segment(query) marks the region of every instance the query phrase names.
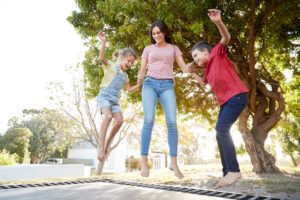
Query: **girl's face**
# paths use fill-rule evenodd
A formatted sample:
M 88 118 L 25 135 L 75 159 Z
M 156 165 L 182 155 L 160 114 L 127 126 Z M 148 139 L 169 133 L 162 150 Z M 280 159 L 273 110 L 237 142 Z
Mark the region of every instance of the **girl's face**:
M 208 53 L 207 49 L 203 49 L 199 50 L 200 49 L 196 49 L 192 51 L 192 58 L 193 58 L 195 63 L 199 66 L 204 66 L 208 61 L 209 55 L 209 51 Z
M 125 56 L 122 60 L 120 64 L 121 68 L 123 71 L 127 71 L 133 64 L 135 60 L 135 57 L 132 55 L 127 55 L 129 56 Z
M 156 43 L 157 44 L 162 44 L 166 42 L 165 39 L 165 34 L 162 32 L 161 32 L 160 28 L 156 26 L 156 28 L 155 26 L 152 30 L 152 36 Z

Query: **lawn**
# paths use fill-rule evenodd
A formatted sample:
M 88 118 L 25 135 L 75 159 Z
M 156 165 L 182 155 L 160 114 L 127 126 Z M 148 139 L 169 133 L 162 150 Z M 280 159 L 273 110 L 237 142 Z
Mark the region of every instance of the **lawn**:
M 150 175 L 148 178 L 141 177 L 139 171 L 120 173 L 105 173 L 100 176 L 92 176 L 88 178 L 77 178 L 47 179 L 16 181 L 0 181 L 0 184 L 21 184 L 47 182 L 66 181 L 74 180 L 97 179 L 110 179 L 128 181 L 132 181 L 155 184 L 164 184 L 180 186 L 188 186 L 198 188 L 213 189 L 221 175 L 221 165 L 218 163 L 210 163 L 212 164 L 190 165 L 181 166 L 182 171 L 185 176 L 182 180 L 177 179 L 169 169 L 155 170 L 151 170 Z M 282 172 L 278 174 L 258 174 L 251 172 L 252 168 L 251 164 L 244 163 L 240 165 L 243 176 L 235 185 L 218 189 L 223 191 L 243 193 L 262 196 L 270 196 L 279 198 L 283 197 L 291 199 L 300 199 L 300 167 L 293 168 L 286 165 L 278 165 Z

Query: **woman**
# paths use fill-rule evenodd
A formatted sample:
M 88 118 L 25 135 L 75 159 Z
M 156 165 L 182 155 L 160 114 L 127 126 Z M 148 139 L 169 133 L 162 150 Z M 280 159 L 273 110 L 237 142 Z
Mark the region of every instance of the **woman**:
M 168 130 L 168 141 L 171 160 L 170 170 L 171 168 L 177 178 L 182 179 L 183 175 L 179 169 L 177 163 L 177 157 L 178 135 L 176 119 L 177 109 L 175 92 L 174 89 L 173 64 L 175 60 L 184 73 L 186 70 L 186 65 L 183 59 L 182 54 L 177 45 L 173 44 L 169 31 L 166 25 L 163 21 L 159 20 L 152 24 L 149 32 L 150 38 L 152 44 L 148 46 L 143 50 L 141 67 L 138 74 L 138 85 L 143 83 L 142 94 L 142 99 L 144 114 L 144 120 L 141 138 L 141 175 L 145 177 L 149 177 L 149 170 L 147 166 L 147 159 L 155 115 L 156 102 L 158 98 L 165 114 L 166 122 Z

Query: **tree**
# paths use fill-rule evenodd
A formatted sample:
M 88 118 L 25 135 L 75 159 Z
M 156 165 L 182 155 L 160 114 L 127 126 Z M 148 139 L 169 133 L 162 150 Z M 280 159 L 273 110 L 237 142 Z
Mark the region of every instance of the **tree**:
M 286 116 L 284 116 L 284 117 L 280 122 L 276 132 L 277 132 L 276 139 L 278 140 L 283 151 L 285 153 L 290 157 L 293 165 L 296 168 L 297 164 L 295 156 L 296 154 L 300 155 L 300 133 L 299 135 L 300 129 L 300 123 L 293 118 Z
M 221 39 L 217 29 L 207 18 L 207 8 L 219 8 L 223 13 L 222 17 L 230 32 L 232 37 L 228 50 L 230 58 L 234 61 L 236 68 L 242 79 L 250 89 L 249 98 L 249 103 L 240 118 L 239 127 L 241 132 L 255 172 L 279 172 L 275 164 L 275 158 L 265 150 L 264 145 L 270 130 L 276 126 L 285 107 L 283 90 L 281 86 L 284 81 L 283 71 L 287 68 L 299 70 L 299 64 L 291 61 L 291 52 L 295 51 L 299 58 L 299 46 L 297 42 L 300 36 L 299 3 L 292 0 L 226 1 L 217 0 L 203 1 L 198 0 L 190 1 L 168 0 L 156 1 L 149 1 L 133 0 L 129 1 L 113 0 L 77 0 L 80 11 L 74 11 L 68 19 L 87 42 L 89 49 L 86 54 L 86 59 L 83 63 L 84 71 L 90 86 L 88 89 L 89 95 L 94 96 L 95 92 L 103 74 L 96 67 L 97 43 L 95 39 L 96 34 L 100 29 L 104 29 L 110 43 L 109 49 L 127 46 L 132 46 L 140 53 L 149 42 L 148 33 L 148 28 L 151 23 L 158 18 L 163 19 L 172 30 L 174 38 L 187 59 L 191 60 L 188 53 L 194 43 L 200 40 L 206 40 L 210 43 L 215 44 Z M 176 92 L 179 110 L 184 112 L 194 117 L 201 115 L 211 123 L 216 120 L 212 114 L 217 106 L 212 94 L 205 88 L 200 88 L 189 78 L 181 78 L 177 72 L 176 85 Z M 139 101 L 140 97 L 132 96 L 132 101 Z M 130 78 L 134 81 L 136 74 L 131 74 Z
M 1 139 L 0 142 L 0 149 L 4 149 L 10 153 L 11 154 L 16 154 L 17 156 L 17 162 L 20 163 L 30 163 L 30 153 L 28 149 L 29 147 L 30 137 L 32 136 L 32 132 L 29 129 L 25 128 L 10 128 L 4 135 Z M 5 156 L 5 152 L 3 152 L 4 154 Z
M 0 166 L 7 165 L 13 165 L 17 163 L 17 157 L 19 157 L 15 154 L 10 154 L 4 149 L 5 150 L 0 150 Z
M 60 110 L 67 115 L 69 119 L 73 122 L 76 129 L 75 141 L 85 141 L 91 143 L 96 149 L 99 144 L 100 135 L 98 125 L 102 120 L 98 118 L 99 114 L 97 111 L 94 99 L 88 98 L 87 86 L 87 82 L 85 77 L 78 69 L 70 69 L 73 76 L 72 88 L 70 92 L 66 90 L 58 83 L 52 83 L 49 88 L 51 93 L 51 97 L 56 103 Z M 121 141 L 135 133 L 129 129 L 137 125 L 135 123 L 137 118 L 141 115 L 140 110 L 141 106 L 137 104 L 133 105 L 127 101 L 127 94 L 123 93 L 120 102 L 122 108 L 127 108 L 123 110 L 124 122 L 119 132 L 115 137 L 112 143 L 109 144 L 108 150 L 106 154 L 105 160 L 109 157 L 110 153 L 119 145 Z M 96 174 L 99 175 L 102 173 L 105 161 L 98 163 Z M 107 135 L 109 134 L 110 130 L 108 130 Z
M 57 110 L 51 110 L 44 108 L 40 110 L 33 109 L 27 110 L 23 110 L 23 117 L 19 120 L 15 117 L 10 120 L 9 123 L 11 126 L 11 128 L 25 128 L 29 129 L 32 134 L 30 138 L 29 149 L 30 153 L 31 163 L 40 163 L 45 162 L 47 158 L 51 157 L 51 156 L 55 151 L 64 152 L 67 147 L 72 143 L 72 139 L 73 125 L 62 113 Z

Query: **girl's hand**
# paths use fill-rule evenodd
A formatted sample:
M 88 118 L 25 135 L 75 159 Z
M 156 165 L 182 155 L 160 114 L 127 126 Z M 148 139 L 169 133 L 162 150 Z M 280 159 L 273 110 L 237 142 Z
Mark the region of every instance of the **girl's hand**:
M 97 36 L 98 36 L 98 37 L 102 42 L 106 42 L 106 38 L 103 32 L 104 31 L 100 31 Z
M 220 22 L 221 20 L 221 11 L 216 9 L 208 9 L 208 15 L 211 21 L 215 23 Z

